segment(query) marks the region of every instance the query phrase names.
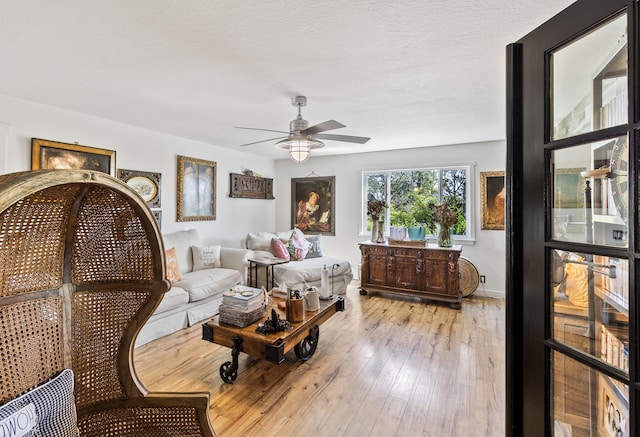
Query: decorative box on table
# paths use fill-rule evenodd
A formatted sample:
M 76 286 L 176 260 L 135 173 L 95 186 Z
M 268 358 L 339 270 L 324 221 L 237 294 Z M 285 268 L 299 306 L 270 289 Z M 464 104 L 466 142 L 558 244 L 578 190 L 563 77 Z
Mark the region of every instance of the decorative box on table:
M 239 311 L 222 304 L 219 308 L 219 322 L 229 324 L 240 327 L 245 327 L 259 320 L 264 317 L 266 306 L 262 305 L 255 310 L 247 312 Z

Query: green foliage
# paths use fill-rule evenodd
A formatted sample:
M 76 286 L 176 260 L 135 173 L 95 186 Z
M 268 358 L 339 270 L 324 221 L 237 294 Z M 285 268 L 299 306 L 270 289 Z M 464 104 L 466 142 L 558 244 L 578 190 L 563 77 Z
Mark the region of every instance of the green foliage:
M 467 188 L 466 179 L 467 175 L 465 169 L 449 169 L 447 170 L 419 170 L 397 171 L 387 173 L 371 174 L 367 175 L 367 195 L 380 199 L 386 198 L 387 192 L 387 183 L 391 194 L 388 200 L 389 207 L 387 212 L 390 225 L 401 227 L 424 226 L 427 234 L 435 235 L 438 229 L 433 219 L 430 203 L 439 204 L 446 201 L 452 209 L 456 210 L 458 219 L 452 231 L 455 234 L 464 234 L 466 230 L 466 205 L 465 201 Z

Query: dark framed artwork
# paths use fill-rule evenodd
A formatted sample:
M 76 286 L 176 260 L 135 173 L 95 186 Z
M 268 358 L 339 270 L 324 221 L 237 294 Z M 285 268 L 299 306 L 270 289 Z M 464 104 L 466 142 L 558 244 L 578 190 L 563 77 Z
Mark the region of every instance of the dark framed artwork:
M 306 234 L 319 234 L 333 236 L 335 235 L 335 176 L 319 177 L 295 178 L 291 178 L 292 188 L 291 196 L 292 202 L 292 226 L 300 229 Z
M 190 221 L 200 221 L 215 220 L 216 216 L 216 185 L 217 166 L 216 162 L 182 156 L 178 156 L 177 163 L 177 222 Z
M 45 169 L 78 169 L 99 171 L 115 177 L 115 167 L 116 151 L 97 148 L 75 144 L 64 143 L 41 139 L 36 138 L 32 138 L 32 170 Z
M 155 173 L 124 169 L 118 169 L 118 178 L 135 190 L 146 202 L 150 208 L 161 208 L 161 173 Z
M 504 171 L 495 171 L 493 172 L 481 172 L 481 182 L 480 186 L 481 190 L 481 229 L 486 230 L 505 230 L 505 176 Z
M 152 213 L 158 225 L 158 228 L 161 229 L 162 221 L 162 211 L 160 210 L 152 210 Z
M 554 208 L 559 209 L 573 209 L 579 212 L 584 210 L 584 197 L 585 179 L 581 176 L 581 172 L 585 171 L 587 168 L 560 168 L 554 170 Z

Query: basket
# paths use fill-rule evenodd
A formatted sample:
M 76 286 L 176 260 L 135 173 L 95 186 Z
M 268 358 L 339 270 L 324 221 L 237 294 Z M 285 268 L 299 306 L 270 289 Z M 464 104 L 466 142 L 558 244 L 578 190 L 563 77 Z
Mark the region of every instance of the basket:
M 250 312 L 244 312 L 232 309 L 224 305 L 220 305 L 219 310 L 219 322 L 228 324 L 243 328 L 263 318 L 265 314 L 266 305 L 264 305 Z

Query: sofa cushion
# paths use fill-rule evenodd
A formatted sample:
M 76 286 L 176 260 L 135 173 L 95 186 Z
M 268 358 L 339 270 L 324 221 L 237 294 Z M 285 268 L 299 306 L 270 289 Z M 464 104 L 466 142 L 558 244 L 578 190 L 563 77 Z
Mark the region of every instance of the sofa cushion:
M 242 283 L 242 276 L 237 270 L 221 268 L 214 268 L 191 272 L 183 275 L 183 280 L 176 283 L 175 285 L 185 290 L 189 295 L 189 301 L 194 302 L 225 291 L 234 285 Z
M 175 248 L 171 247 L 165 251 L 166 267 L 166 274 L 167 278 L 172 284 L 183 279 L 177 257 Z
M 73 387 L 74 382 L 73 373 L 70 369 L 65 369 L 53 379 L 37 387 L 0 407 L 0 431 L 4 431 L 2 435 L 69 437 L 78 435 L 76 408 L 74 400 Z
M 290 255 L 288 251 L 287 246 L 279 239 L 274 237 L 271 241 L 271 250 L 272 254 L 278 258 L 286 261 L 290 261 Z
M 208 246 L 204 247 L 198 246 L 192 246 L 193 264 L 193 271 L 202 270 L 208 268 L 214 268 L 221 267 L 220 254 L 221 250 L 221 246 L 217 245 L 218 246 Z
M 284 264 L 274 266 L 274 272 L 275 280 L 279 283 L 283 282 L 290 286 L 294 286 L 305 282 L 318 281 L 320 280 L 322 268 L 326 265 L 329 271 L 329 277 L 341 275 L 347 273 L 351 273 L 351 266 L 349 262 L 342 258 L 337 258 L 326 256 L 325 257 L 306 259 L 301 262 L 295 262 Z
M 277 238 L 277 235 L 275 233 L 267 232 L 252 232 L 247 235 L 246 242 L 246 248 L 251 250 L 258 251 L 271 251 L 271 238 Z
M 315 258 L 322 257 L 323 255 L 321 247 L 321 235 L 315 235 L 311 236 L 305 236 L 305 239 L 311 243 L 311 247 L 308 252 L 305 258 L 307 259 L 311 258 Z
M 179 265 L 182 273 L 187 273 L 193 271 L 193 260 L 191 246 L 198 246 L 202 244 L 198 233 L 196 229 L 188 229 L 190 230 L 178 231 L 163 235 L 164 248 L 168 248 L 175 247 Z
M 311 247 L 311 243 L 305 239 L 303 234 L 300 230 L 296 229 L 292 232 L 287 247 L 292 260 L 304 260 L 308 252 Z
M 170 290 L 164 294 L 160 303 L 154 312 L 154 314 L 158 314 L 183 305 L 189 302 L 189 294 L 185 290 L 181 288 L 176 286 L 172 286 Z

